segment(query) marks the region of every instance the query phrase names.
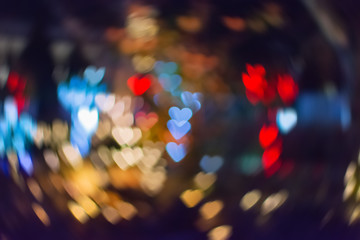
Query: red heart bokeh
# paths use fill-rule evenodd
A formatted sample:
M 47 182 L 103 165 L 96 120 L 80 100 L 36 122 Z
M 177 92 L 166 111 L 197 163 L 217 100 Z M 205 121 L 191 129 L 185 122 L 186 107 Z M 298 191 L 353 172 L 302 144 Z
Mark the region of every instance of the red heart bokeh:
M 20 114 L 24 109 L 25 108 L 27 103 L 25 97 L 20 94 L 18 94 L 15 96 L 15 100 L 17 105 L 18 111 L 19 116 Z
M 268 126 L 264 124 L 260 131 L 259 135 L 259 139 L 260 145 L 264 148 L 266 148 L 272 144 L 276 139 L 278 135 L 279 131 L 276 125 L 273 124 Z
M 278 76 L 278 80 L 277 87 L 279 95 L 282 100 L 285 104 L 291 104 L 295 99 L 298 93 L 298 87 L 296 83 L 294 82 L 293 78 L 289 75 L 284 75 L 282 76 Z
M 20 75 L 15 72 L 10 72 L 8 76 L 7 83 L 7 88 L 8 88 L 10 92 L 14 92 L 18 86 L 20 78 Z
M 265 76 L 266 72 L 263 66 L 259 65 L 254 65 L 254 67 L 246 63 L 246 67 L 248 74 L 244 73 L 242 75 L 243 82 L 247 90 L 257 93 L 261 99 L 264 93 L 264 90 L 267 86 L 267 81 L 266 83 Z
M 263 66 L 258 64 L 253 66 L 249 64 L 246 64 L 246 68 L 248 73 L 242 73 L 242 78 L 244 85 L 246 88 L 246 95 L 249 101 L 254 105 L 261 101 L 265 104 L 268 104 L 272 102 L 276 96 L 276 91 L 274 86 L 268 82 L 265 77 L 266 71 Z
M 144 94 L 149 88 L 151 84 L 151 76 L 149 75 L 137 75 L 130 77 L 127 82 L 127 84 L 130 89 L 134 94 L 138 96 Z
M 256 64 L 253 66 L 249 64 L 246 64 L 246 68 L 248 73 L 249 73 L 250 76 L 257 75 L 259 75 L 263 77 L 265 76 L 266 72 L 265 68 L 261 65 L 260 64 Z
M 277 161 L 268 168 L 266 169 L 264 169 L 264 173 L 267 178 L 271 177 L 273 175 L 281 168 L 282 164 L 283 163 L 279 160 Z
M 266 149 L 263 154 L 262 159 L 262 163 L 265 170 L 268 169 L 277 162 L 281 154 L 282 150 L 282 145 L 280 144 L 274 144 L 274 145 Z

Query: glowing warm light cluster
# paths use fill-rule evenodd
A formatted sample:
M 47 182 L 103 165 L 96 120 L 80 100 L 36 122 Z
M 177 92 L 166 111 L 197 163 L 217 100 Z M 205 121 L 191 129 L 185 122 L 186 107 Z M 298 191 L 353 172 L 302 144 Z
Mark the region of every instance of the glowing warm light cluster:
M 240 202 L 240 207 L 245 211 L 251 208 L 260 200 L 261 196 L 261 192 L 258 190 L 254 190 L 249 192 L 244 195 Z
M 349 221 L 349 225 L 354 224 L 359 221 L 360 217 L 360 210 L 359 206 L 360 198 L 360 189 L 358 183 L 357 177 L 359 169 L 360 161 L 360 155 L 359 153 L 358 160 L 357 162 L 353 161 L 349 164 L 344 176 L 344 183 L 345 187 L 343 193 L 343 201 L 348 203 L 347 211 L 346 214 Z
M 51 126 L 40 123 L 36 133 L 36 140 L 38 147 L 44 148 L 43 156 L 47 165 L 55 173 L 51 177 L 54 189 L 64 189 L 66 193 L 72 200 L 67 202 L 70 211 L 79 222 L 84 223 L 101 214 L 111 223 L 115 224 L 123 219 L 128 220 L 132 219 L 138 212 L 137 208 L 132 204 L 123 200 L 120 194 L 109 190 L 109 188 L 124 189 L 132 189 L 153 196 L 160 192 L 167 177 L 166 162 L 161 158 L 166 146 L 161 142 L 153 142 L 148 140 L 148 135 L 144 136 L 144 131 L 151 135 L 151 130 L 157 122 L 157 113 L 147 113 L 144 109 L 134 116 L 134 112 L 138 109 L 137 99 L 130 96 L 122 96 L 100 93 L 94 97 L 94 103 L 101 113 L 98 117 L 98 126 L 91 139 L 92 145 L 88 155 L 83 156 L 77 147 L 70 142 L 71 134 L 66 123 L 56 119 Z M 35 181 L 29 181 L 29 189 L 36 198 L 42 198 L 42 192 Z M 113 142 L 112 147 L 108 146 L 107 142 Z
M 264 199 L 262 194 L 261 191 L 256 189 L 249 192 L 244 195 L 240 202 L 240 207 L 245 211 L 250 210 L 248 209 L 254 208 L 254 206 L 261 204 L 259 209 L 258 207 L 257 210 L 260 210 L 261 215 L 265 215 L 269 214 L 274 211 L 282 205 L 284 204 L 288 197 L 288 193 L 286 190 L 282 190 L 276 193 L 272 194 L 268 196 Z

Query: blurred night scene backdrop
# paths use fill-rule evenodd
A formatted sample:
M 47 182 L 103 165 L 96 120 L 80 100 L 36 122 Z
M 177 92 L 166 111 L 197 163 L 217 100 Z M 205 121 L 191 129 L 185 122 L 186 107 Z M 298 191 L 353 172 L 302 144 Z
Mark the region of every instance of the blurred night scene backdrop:
M 353 0 L 185 0 L 151 0 L 147 1 L 125 0 L 13 0 L 0 3 L 0 239 L 79 239 L 186 240 L 327 239 L 360 239 L 360 30 L 360 2 Z

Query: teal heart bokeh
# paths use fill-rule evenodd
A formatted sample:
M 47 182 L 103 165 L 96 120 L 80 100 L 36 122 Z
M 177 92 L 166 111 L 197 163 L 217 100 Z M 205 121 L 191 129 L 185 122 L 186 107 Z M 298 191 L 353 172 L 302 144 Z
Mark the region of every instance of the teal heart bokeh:
M 172 92 L 176 90 L 180 85 L 182 81 L 182 79 L 180 75 L 175 74 L 171 75 L 166 73 L 163 73 L 159 75 L 158 80 L 161 85 L 165 91 Z
M 84 72 L 84 77 L 90 85 L 96 85 L 101 82 L 105 74 L 105 67 L 103 67 L 96 69 L 96 67 L 92 66 L 90 66 L 86 68 Z

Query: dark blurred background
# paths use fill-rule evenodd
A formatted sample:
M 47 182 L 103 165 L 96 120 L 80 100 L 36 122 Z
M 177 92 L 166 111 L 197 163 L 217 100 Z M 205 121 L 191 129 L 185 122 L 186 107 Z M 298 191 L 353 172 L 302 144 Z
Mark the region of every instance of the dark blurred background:
M 192 133 L 194 138 L 191 157 L 185 159 L 181 169 L 168 168 L 169 184 L 165 184 L 164 191 L 174 188 L 174 182 L 182 182 L 175 187 L 181 188 L 199 171 L 198 164 L 191 160 L 200 158 L 203 153 L 223 155 L 225 162 L 218 174 L 216 187 L 208 196 L 210 200 L 220 198 L 225 202 L 220 222 L 232 226 L 232 239 L 360 239 L 360 227 L 358 222 L 349 223 L 349 217 L 358 204 L 355 195 L 349 200 L 344 200 L 344 176 L 350 163 L 357 162 L 360 141 L 359 69 L 360 18 L 358 13 L 360 5 L 356 0 L 272 1 L 219 0 L 181 1 L 155 0 L 151 1 L 93 0 L 84 1 L 78 0 L 13 0 L 0 2 L 0 63 L 26 77 L 27 83 L 25 94 L 31 101 L 29 111 L 37 121 L 50 122 L 57 118 L 70 119 L 57 100 L 57 78 L 55 69 L 68 71 L 69 75 L 77 73 L 89 65 L 106 66 L 112 76 L 118 66 L 127 68 L 129 60 L 123 57 L 104 37 L 107 28 L 122 28 L 126 26 L 127 9 L 133 4 L 150 5 L 157 9 L 160 26 L 177 32 L 177 40 L 190 51 L 217 56 L 220 63 L 215 75 L 201 80 L 204 103 Z M 207 239 L 207 233 L 195 225 L 199 213 L 191 208 L 186 208 L 178 197 L 164 210 L 158 205 L 148 219 L 136 218 L 113 225 L 100 217 L 81 224 L 68 212 L 58 212 L 50 198 L 45 198 L 43 203 L 51 220 L 51 226 L 45 227 L 34 214 L 23 213 L 31 209 L 32 195 L 20 188 L 5 174 L 0 174 L 0 232 L 3 239 Z M 263 64 L 270 78 L 278 73 L 291 73 L 299 88 L 299 94 L 293 106 L 298 114 L 298 123 L 291 132 L 282 136 L 282 157 L 286 166 L 294 166 L 287 176 L 266 177 L 263 173 L 247 175 L 237 169 L 238 157 L 244 153 L 261 152 L 258 137 L 261 126 L 268 121 L 271 110 L 283 106 L 278 101 L 269 105 L 252 105 L 247 99 L 241 77 L 248 64 Z M 239 209 L 239 201 L 245 193 L 256 188 L 269 195 L 285 188 L 288 194 L 287 202 L 270 216 L 259 217 L 257 213 Z M 282 28 L 267 23 L 265 32 L 256 23 L 256 17 L 266 4 L 275 4 L 284 18 Z M 198 17 L 203 23 L 202 29 L 194 33 L 186 32 L 176 24 L 176 16 L 189 15 Z M 253 30 L 233 31 L 223 25 L 223 16 L 253 20 Z M 54 42 L 64 41 L 72 45 L 68 57 L 51 50 Z M 10 94 L 7 89 L 0 89 L 0 101 Z M 111 80 L 105 80 L 111 90 L 118 85 Z M 42 152 L 34 147 L 32 151 L 38 156 Z M 171 180 L 171 174 L 176 175 L 176 180 Z M 358 173 L 355 178 L 358 186 Z

